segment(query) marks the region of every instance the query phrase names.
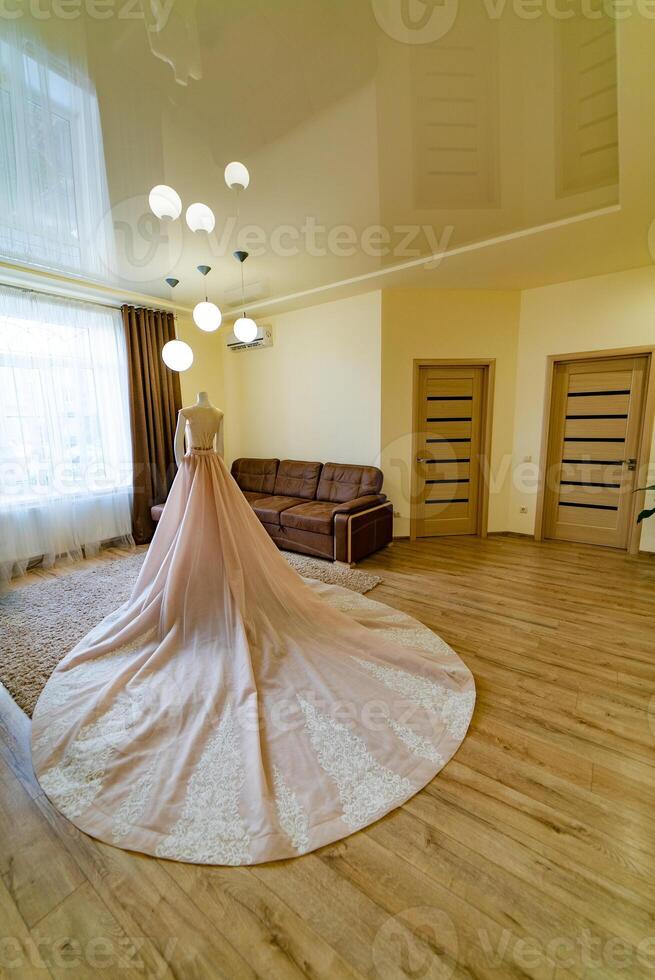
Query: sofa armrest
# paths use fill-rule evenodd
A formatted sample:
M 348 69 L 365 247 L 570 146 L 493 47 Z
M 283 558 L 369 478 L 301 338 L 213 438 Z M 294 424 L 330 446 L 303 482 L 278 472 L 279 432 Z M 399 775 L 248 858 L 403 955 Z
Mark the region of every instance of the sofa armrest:
M 382 495 L 384 499 L 380 502 L 375 502 L 361 509 L 334 514 L 334 557 L 336 561 L 352 564 L 390 543 L 393 536 L 393 505 Z
M 358 497 L 340 504 L 336 505 L 333 512 L 335 516 L 338 514 L 349 514 L 381 504 L 385 503 L 387 499 L 385 494 L 370 494 Z

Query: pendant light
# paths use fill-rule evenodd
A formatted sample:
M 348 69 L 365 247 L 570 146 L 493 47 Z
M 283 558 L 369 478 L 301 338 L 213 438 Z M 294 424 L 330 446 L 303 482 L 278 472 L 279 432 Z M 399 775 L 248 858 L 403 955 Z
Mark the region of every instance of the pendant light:
M 178 194 L 172 187 L 165 185 L 156 185 L 151 190 L 149 194 L 149 205 L 151 210 L 158 219 L 168 218 L 175 221 L 180 215 L 182 210 L 182 202 Z
M 234 324 L 234 332 L 237 339 L 244 343 L 252 343 L 256 338 L 258 329 L 256 322 L 252 319 L 244 316 L 237 319 Z
M 248 170 L 245 165 L 237 161 L 233 161 L 226 166 L 224 174 L 225 181 L 229 189 L 245 190 L 249 184 L 250 178 Z
M 258 329 L 255 321 L 251 318 L 247 317 L 244 309 L 243 316 L 238 318 L 235 322 L 233 328 L 235 336 L 243 343 L 252 343 L 256 338 Z M 235 258 L 241 263 L 242 302 L 245 307 L 245 299 L 244 280 L 243 265 L 250 253 L 240 250 L 233 253 Z
M 178 340 L 173 340 L 166 343 L 163 347 L 161 353 L 162 358 L 167 367 L 179 373 L 184 371 L 191 367 L 194 359 L 192 348 L 185 342 Z M 172 277 L 167 277 L 165 281 L 172 291 L 179 283 L 179 279 Z
M 162 350 L 162 358 L 165 364 L 172 370 L 180 373 L 185 371 L 191 367 L 194 358 L 192 348 L 186 343 L 179 340 L 173 340 L 166 343 Z
M 222 320 L 222 315 L 220 310 L 217 305 L 209 301 L 206 293 L 205 300 L 195 305 L 193 312 L 193 319 L 198 328 L 206 332 L 212 332 L 216 330 L 220 327 Z M 212 268 L 205 265 L 201 265 L 196 268 L 205 278 Z
M 187 208 L 185 217 L 187 225 L 192 232 L 204 231 L 209 234 L 214 230 L 215 224 L 215 217 L 213 212 L 207 205 L 198 202 L 192 204 Z

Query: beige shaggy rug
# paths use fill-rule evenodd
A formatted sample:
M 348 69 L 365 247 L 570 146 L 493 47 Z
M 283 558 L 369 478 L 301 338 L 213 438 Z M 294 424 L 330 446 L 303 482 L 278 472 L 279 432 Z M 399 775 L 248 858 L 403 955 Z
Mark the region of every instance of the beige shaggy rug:
M 109 559 L 88 568 L 82 561 L 67 574 L 14 589 L 0 596 L 0 680 L 17 703 L 30 717 L 40 694 L 55 666 L 74 645 L 97 623 L 128 598 L 145 556 L 145 551 L 122 558 Z M 363 595 L 382 581 L 379 576 L 320 560 L 283 551 L 290 564 L 303 576 L 346 587 Z

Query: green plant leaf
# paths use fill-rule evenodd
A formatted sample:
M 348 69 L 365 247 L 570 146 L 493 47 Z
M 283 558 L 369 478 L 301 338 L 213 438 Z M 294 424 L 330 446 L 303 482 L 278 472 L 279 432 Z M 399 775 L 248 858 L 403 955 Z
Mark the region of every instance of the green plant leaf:
M 639 523 L 643 520 L 655 514 L 655 508 L 651 508 L 653 509 L 648 509 L 642 510 L 638 516 L 637 523 Z
M 632 492 L 646 491 L 655 490 L 655 485 L 650 485 L 652 486 L 640 487 L 642 488 L 637 488 Z

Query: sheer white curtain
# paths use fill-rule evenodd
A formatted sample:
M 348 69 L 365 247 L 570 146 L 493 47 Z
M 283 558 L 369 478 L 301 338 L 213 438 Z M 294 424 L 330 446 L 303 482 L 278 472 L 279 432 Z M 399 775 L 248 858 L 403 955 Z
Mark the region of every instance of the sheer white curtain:
M 113 236 L 109 220 L 109 202 L 99 111 L 95 89 L 87 74 L 83 32 L 79 21 L 60 21 L 54 18 L 40 22 L 30 16 L 3 20 L 0 36 L 0 255 L 31 265 L 76 272 L 92 278 L 107 278 L 112 259 Z
M 125 339 L 120 311 L 8 287 L 0 286 L 0 577 L 7 578 L 24 571 L 29 560 L 42 555 L 47 565 L 60 556 L 78 557 L 93 553 L 101 542 L 112 539 L 131 540 L 132 460 Z

